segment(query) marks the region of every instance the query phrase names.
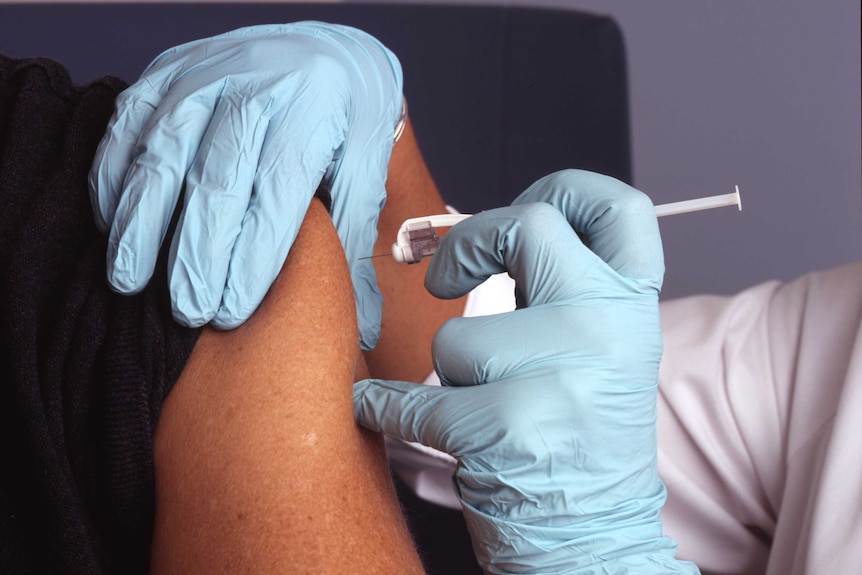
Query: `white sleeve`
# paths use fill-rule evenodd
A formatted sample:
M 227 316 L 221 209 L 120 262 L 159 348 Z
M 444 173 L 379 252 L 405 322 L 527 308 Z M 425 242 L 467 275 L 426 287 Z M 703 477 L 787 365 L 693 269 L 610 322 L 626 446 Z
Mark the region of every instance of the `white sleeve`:
M 832 270 L 810 274 L 785 285 L 776 282 L 760 285 L 733 297 L 700 296 L 661 304 L 665 352 L 660 371 L 658 431 L 660 473 L 669 493 L 662 514 L 666 532 L 679 543 L 679 558 L 695 561 L 705 574 L 747 574 L 788 575 L 859 572 L 862 561 L 862 332 L 862 262 Z

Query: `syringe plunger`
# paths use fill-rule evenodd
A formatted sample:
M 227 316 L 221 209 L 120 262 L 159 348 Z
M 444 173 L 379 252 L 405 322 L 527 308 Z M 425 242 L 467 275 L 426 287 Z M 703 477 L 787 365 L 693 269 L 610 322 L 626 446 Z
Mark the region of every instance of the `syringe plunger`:
M 658 217 L 714 208 L 736 205 L 741 212 L 742 208 L 741 198 L 738 186 L 735 186 L 735 192 L 733 193 L 707 197 L 664 204 L 655 206 L 656 215 Z

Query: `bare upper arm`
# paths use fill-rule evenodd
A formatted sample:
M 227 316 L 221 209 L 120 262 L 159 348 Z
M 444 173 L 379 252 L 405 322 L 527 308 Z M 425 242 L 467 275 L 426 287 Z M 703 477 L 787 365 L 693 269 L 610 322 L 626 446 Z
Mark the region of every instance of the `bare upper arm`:
M 354 424 L 351 389 L 359 354 L 354 305 L 346 263 L 328 214 L 314 201 L 283 270 L 258 311 L 244 326 L 230 332 L 204 331 L 179 381 L 165 403 L 155 437 L 156 517 L 152 557 L 153 572 L 418 573 L 422 571 L 392 488 L 381 440 Z

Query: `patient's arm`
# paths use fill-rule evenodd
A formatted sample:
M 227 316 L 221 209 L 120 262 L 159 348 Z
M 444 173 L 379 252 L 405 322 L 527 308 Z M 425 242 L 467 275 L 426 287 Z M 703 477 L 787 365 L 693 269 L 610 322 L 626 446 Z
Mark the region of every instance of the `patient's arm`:
M 258 311 L 241 327 L 228 333 L 205 329 L 181 377 L 164 405 L 155 440 L 156 492 L 156 520 L 152 553 L 152 572 L 191 573 L 239 572 L 262 573 L 418 573 L 422 571 L 393 492 L 381 440 L 354 424 L 351 388 L 360 355 L 350 280 L 344 256 L 329 218 L 318 202 L 313 202 L 283 270 Z
M 465 299 L 445 301 L 432 296 L 424 289 L 424 276 L 429 260 L 409 265 L 395 263 L 390 256 L 373 259 L 379 287 L 383 296 L 383 312 L 380 339 L 374 351 L 364 354 L 372 377 L 420 382 L 432 371 L 431 354 L 431 339 L 445 319 L 462 315 Z M 389 254 L 398 229 L 403 221 L 409 218 L 434 214 L 446 213 L 446 207 L 430 175 L 419 150 L 409 119 L 405 129 L 391 156 L 387 181 L 387 200 L 380 216 L 375 254 Z

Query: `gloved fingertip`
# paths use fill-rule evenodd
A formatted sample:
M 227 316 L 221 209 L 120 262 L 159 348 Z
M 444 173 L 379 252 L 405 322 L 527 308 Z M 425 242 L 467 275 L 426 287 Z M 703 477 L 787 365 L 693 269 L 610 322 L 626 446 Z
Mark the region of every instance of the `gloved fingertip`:
M 354 383 L 352 390 L 354 405 L 354 413 L 358 416 L 358 410 L 361 402 L 370 384 L 370 380 L 364 379 Z
M 171 253 L 168 263 L 168 280 L 173 318 L 181 325 L 191 328 L 198 328 L 210 322 L 215 316 L 222 298 L 222 291 L 212 289 L 203 279 L 199 273 L 194 273 L 185 260 L 177 256 L 175 249 L 176 237 Z
M 373 386 L 373 380 L 365 379 L 354 383 L 352 392 L 353 402 L 354 417 L 357 423 L 369 429 L 379 432 L 381 431 L 380 425 L 379 414 L 375 409 L 373 400 L 367 395 Z
M 350 272 L 353 283 L 360 343 L 360 347 L 364 351 L 373 350 L 379 340 L 382 311 L 382 297 L 377 286 L 372 265 L 359 265 L 351 266 Z
M 131 282 L 125 281 L 109 275 L 108 280 L 111 289 L 116 293 L 123 295 L 134 295 L 140 293 L 143 288 Z
M 107 279 L 111 289 L 117 293 L 125 295 L 133 295 L 141 292 L 148 281 L 140 281 L 140 276 L 127 265 L 123 265 L 122 261 L 108 262 L 107 273 Z
M 172 307 L 172 315 L 175 321 L 184 327 L 193 328 L 197 328 L 201 327 L 207 323 L 206 317 L 200 314 L 189 313 L 185 311 L 181 310 L 176 307 Z
M 380 334 L 380 324 L 378 323 L 372 325 L 366 325 L 359 330 L 360 345 L 361 351 L 372 351 L 376 346 L 379 340 Z
M 253 310 L 246 313 L 239 313 L 235 310 L 222 306 L 212 317 L 209 321 L 210 326 L 218 330 L 227 331 L 235 329 L 242 325 L 251 317 Z
M 243 277 L 247 277 L 250 272 L 240 273 L 240 265 L 234 266 L 229 274 L 224 288 L 221 292 L 221 301 L 214 313 L 210 324 L 217 329 L 226 330 L 234 329 L 245 323 L 258 309 L 266 296 L 269 289 L 274 282 L 278 272 L 278 268 L 262 269 L 258 268 L 259 275 L 258 283 L 243 283 Z M 254 269 L 249 267 L 246 261 L 245 269 Z M 283 257 L 278 260 L 284 261 Z
M 171 285 L 171 301 L 172 315 L 175 321 L 181 325 L 191 328 L 197 328 L 207 324 L 213 318 L 215 311 L 209 308 L 202 308 L 200 304 L 200 299 L 185 297 L 183 292 L 177 290 L 175 285 Z

